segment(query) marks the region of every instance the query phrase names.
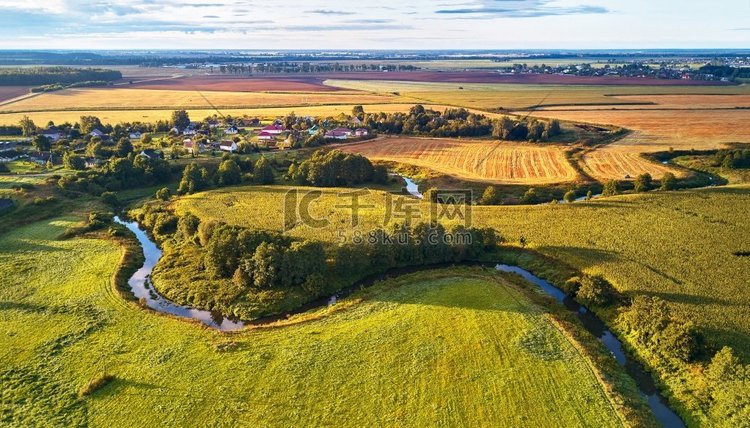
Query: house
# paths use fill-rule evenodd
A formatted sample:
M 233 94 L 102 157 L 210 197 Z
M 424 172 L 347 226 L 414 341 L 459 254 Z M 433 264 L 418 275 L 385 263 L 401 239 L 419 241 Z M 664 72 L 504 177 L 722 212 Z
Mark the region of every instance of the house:
M 209 128 L 217 128 L 219 125 L 219 121 L 215 119 L 209 119 L 207 122 Z
M 134 131 L 136 132 L 131 132 L 129 135 L 129 139 L 134 140 L 140 140 L 142 137 L 142 133 L 139 131 Z
M 190 139 L 186 139 L 183 141 L 184 147 L 184 149 L 190 153 L 200 153 L 206 150 L 205 144 L 199 141 L 194 141 Z
M 96 158 L 92 158 L 90 157 L 85 159 L 85 164 L 86 168 L 94 168 L 100 166 L 103 162 L 103 160 Z
M 283 126 L 279 124 L 274 124 L 265 127 L 261 129 L 261 133 L 266 132 L 273 135 L 278 135 L 284 132 L 285 130 Z
M 107 134 L 102 131 L 98 129 L 94 129 L 88 134 L 92 137 L 97 137 L 103 140 L 107 138 Z
M 152 149 L 145 149 L 140 152 L 140 156 L 144 156 L 150 159 L 163 158 L 163 152 Z
M 265 131 L 264 131 L 258 134 L 258 140 L 263 141 L 271 141 L 275 140 L 275 135 Z
M 233 153 L 238 150 L 238 148 L 237 143 L 231 140 L 222 140 L 219 146 L 219 149 L 226 152 Z
M 318 133 L 319 129 L 320 128 L 316 125 L 315 125 L 309 129 L 307 131 L 310 136 L 316 135 Z
M 52 126 L 45 130 L 43 130 L 41 135 L 45 137 L 53 143 L 58 141 L 66 137 L 66 133 L 56 127 Z
M 0 152 L 11 151 L 15 151 L 17 147 L 17 143 L 13 141 L 8 141 L 4 142 L 0 142 Z
M 181 133 L 180 129 L 176 127 L 172 127 L 174 128 L 171 128 L 170 133 L 178 135 L 182 134 Z
M 369 135 L 369 131 L 365 128 L 359 128 L 354 131 L 354 135 L 357 137 L 365 137 Z
M 224 133 L 228 135 L 235 135 L 239 133 L 239 129 L 235 126 L 231 126 L 225 130 Z
M 352 136 L 353 132 L 350 128 L 335 128 L 325 134 L 325 138 L 329 139 L 333 139 L 344 140 L 348 139 Z

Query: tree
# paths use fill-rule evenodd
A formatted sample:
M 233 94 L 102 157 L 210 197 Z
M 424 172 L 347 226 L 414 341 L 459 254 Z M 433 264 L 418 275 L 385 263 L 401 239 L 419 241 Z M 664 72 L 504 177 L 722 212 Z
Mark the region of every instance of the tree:
M 228 159 L 222 162 L 219 167 L 216 174 L 216 183 L 221 186 L 227 186 L 241 183 L 242 177 L 240 168 L 234 160 Z
M 364 118 L 365 112 L 363 106 L 359 105 L 353 107 L 352 112 L 352 116 L 357 118 L 361 120 Z
M 670 191 L 668 190 L 673 190 L 676 188 L 677 180 L 674 174 L 670 172 L 666 172 L 663 176 L 661 180 L 661 190 Z
M 200 168 L 197 164 L 193 162 L 184 169 L 182 177 L 178 187 L 177 193 L 181 195 L 184 194 L 191 194 L 197 192 L 206 188 L 208 183 L 207 180 L 207 172 L 204 168 Z
M 562 132 L 561 129 L 560 123 L 558 120 L 554 119 L 553 120 L 549 122 L 548 133 L 549 137 L 553 137 L 558 135 Z
M 22 131 L 22 135 L 25 137 L 29 137 L 35 134 L 37 130 L 37 128 L 33 121 L 26 115 L 20 120 L 19 125 Z
M 259 184 L 274 184 L 275 178 L 273 168 L 270 163 L 265 157 L 261 157 L 255 164 L 253 170 L 254 172 L 253 177 L 255 182 Z
M 172 126 L 176 127 L 177 129 L 182 130 L 188 127 L 190 123 L 190 119 L 188 113 L 184 110 L 178 110 L 173 112 L 171 118 L 171 122 Z
M 533 188 L 529 188 L 523 196 L 521 200 L 522 203 L 527 204 L 535 204 L 539 202 L 539 199 L 535 189 Z
M 155 197 L 160 200 L 164 201 L 168 201 L 170 199 L 171 195 L 171 191 L 167 187 L 163 187 L 156 192 Z
M 103 127 L 101 122 L 99 118 L 95 116 L 80 116 L 80 130 L 81 134 L 85 135 L 91 133 L 93 130 L 98 129 Z
M 500 201 L 500 196 L 495 186 L 487 186 L 487 188 L 485 189 L 481 198 L 481 203 L 484 205 L 497 205 Z
M 572 203 L 574 202 L 576 198 L 576 194 L 574 190 L 572 189 L 570 190 L 564 194 L 563 199 L 568 203 Z
M 609 282 L 599 276 L 584 276 L 583 278 L 579 279 L 577 287 L 577 297 L 585 303 L 598 305 L 599 306 L 605 306 L 611 304 L 614 298 L 614 290 Z
M 133 146 L 129 139 L 125 138 L 121 138 L 118 142 L 115 148 L 115 154 L 120 157 L 126 157 L 133 152 Z
M 142 135 L 141 142 L 142 144 L 147 145 L 151 144 L 153 140 L 153 138 L 151 134 L 150 134 L 147 133 Z
M 606 183 L 605 184 L 602 191 L 602 196 L 614 196 L 618 194 L 618 184 L 616 180 L 611 180 Z
M 74 154 L 71 152 L 66 152 L 63 156 L 63 164 L 66 168 L 76 170 L 84 170 L 86 166 L 85 162 L 83 158 Z
M 635 179 L 634 186 L 634 190 L 639 193 L 644 192 L 651 190 L 652 186 L 652 177 L 649 173 L 645 173 L 640 175 Z
M 36 135 L 33 139 L 32 143 L 36 150 L 41 151 L 46 151 L 50 150 L 51 146 L 51 144 L 48 138 L 42 135 Z
M 280 272 L 283 259 L 283 252 L 281 248 L 274 243 L 262 242 L 256 249 L 251 259 L 253 283 L 257 288 L 272 288 L 280 279 Z

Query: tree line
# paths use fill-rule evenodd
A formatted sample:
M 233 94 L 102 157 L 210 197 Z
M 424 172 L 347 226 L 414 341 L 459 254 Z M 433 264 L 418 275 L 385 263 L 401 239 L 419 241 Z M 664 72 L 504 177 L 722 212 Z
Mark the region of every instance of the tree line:
M 62 67 L 34 67 L 30 68 L 0 68 L 0 86 L 20 86 L 43 85 L 62 84 L 67 85 L 81 82 L 104 81 L 109 82 L 122 79 L 122 75 L 120 71 L 101 69 L 85 69 Z
M 297 183 L 321 187 L 350 186 L 366 183 L 375 183 L 382 184 L 388 182 L 387 167 L 381 165 L 375 166 L 366 157 L 355 154 L 346 154 L 338 150 L 332 150 L 328 151 L 318 150 L 311 157 L 300 164 L 291 163 L 286 176 Z
M 713 156 L 712 163 L 713 166 L 731 169 L 744 168 L 750 168 L 750 149 L 735 149 L 733 150 L 720 150 Z

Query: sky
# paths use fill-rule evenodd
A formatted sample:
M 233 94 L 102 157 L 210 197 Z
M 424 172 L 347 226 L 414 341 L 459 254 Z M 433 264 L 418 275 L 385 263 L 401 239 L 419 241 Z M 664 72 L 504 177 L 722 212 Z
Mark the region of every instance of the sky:
M 293 49 L 635 49 L 658 48 L 750 48 L 750 0 L 629 0 L 625 1 L 567 0 L 395 0 L 357 1 L 287 0 L 281 1 L 191 0 L 0 0 L 0 49 L 249 49 L 270 50 Z

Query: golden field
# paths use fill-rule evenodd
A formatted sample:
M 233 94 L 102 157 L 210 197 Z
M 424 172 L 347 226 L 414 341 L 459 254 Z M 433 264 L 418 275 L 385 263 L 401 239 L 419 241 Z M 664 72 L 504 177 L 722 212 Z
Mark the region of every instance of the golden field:
M 575 181 L 577 174 L 566 158 L 564 147 L 550 144 L 544 145 L 492 140 L 474 140 L 403 138 L 385 138 L 358 144 L 347 145 L 340 149 L 346 152 L 361 154 L 373 160 L 392 161 L 428 168 L 449 175 L 469 180 L 484 181 L 501 184 L 548 184 Z
M 317 105 L 326 104 L 381 104 L 399 101 L 398 97 L 385 95 L 342 93 L 333 92 L 301 93 L 240 92 L 173 90 L 92 88 L 94 89 L 71 89 L 42 94 L 4 105 L 1 112 L 22 112 L 76 110 L 159 109 L 211 108 L 212 105 L 218 108 L 240 108 Z
M 105 123 L 114 124 L 124 122 L 154 122 L 158 120 L 169 120 L 174 109 L 157 109 L 145 110 L 141 109 L 127 110 L 104 110 L 58 111 L 50 111 L 27 113 L 0 113 L 0 125 L 17 125 L 23 116 L 28 116 L 38 124 L 45 124 L 49 121 L 60 123 L 68 122 L 73 123 L 79 121 L 81 116 L 92 115 L 99 117 Z M 337 115 L 341 113 L 350 114 L 355 104 L 300 106 L 277 107 L 217 109 L 222 115 L 239 116 L 245 115 L 269 119 L 283 116 L 292 112 L 298 115 L 320 116 L 324 117 Z M 388 113 L 401 112 L 408 112 L 414 104 L 393 103 L 395 104 L 384 104 L 366 105 L 365 110 L 369 112 L 384 112 Z M 186 108 L 191 118 L 200 119 L 218 114 L 216 110 L 208 108 Z M 444 105 L 426 105 L 426 107 L 442 111 L 449 107 Z
M 620 180 L 628 178 L 634 178 L 638 175 L 646 173 L 650 174 L 653 178 L 658 179 L 662 177 L 666 172 L 671 172 L 677 176 L 684 175 L 682 171 L 645 159 L 640 153 L 627 146 L 610 145 L 589 152 L 584 155 L 582 164 L 587 173 L 593 177 L 601 181 L 612 180 Z

